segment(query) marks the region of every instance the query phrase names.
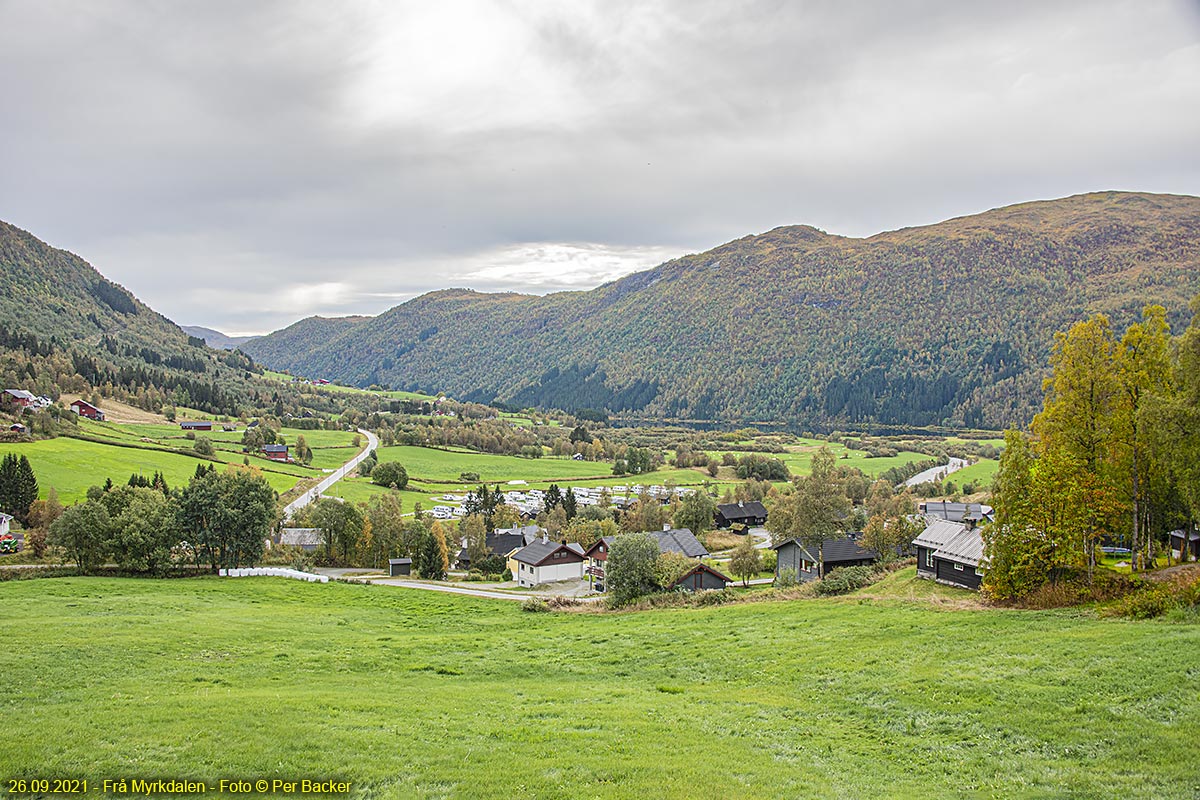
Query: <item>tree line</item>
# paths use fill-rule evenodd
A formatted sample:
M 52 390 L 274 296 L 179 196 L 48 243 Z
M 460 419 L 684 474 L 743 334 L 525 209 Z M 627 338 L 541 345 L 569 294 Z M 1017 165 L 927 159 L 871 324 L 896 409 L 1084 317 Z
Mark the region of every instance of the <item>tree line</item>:
M 1192 321 L 1180 335 L 1173 337 L 1163 307 L 1147 305 L 1141 318 L 1118 335 L 1106 315 L 1097 314 L 1055 335 L 1051 359 L 1052 375 L 1045 381 L 1043 409 L 1035 416 L 1029 433 L 1009 430 L 995 486 L 996 523 L 984 531 L 989 566 L 983 584 L 996 598 L 1019 599 L 1061 580 L 1093 581 L 1104 546 L 1120 548 L 1135 573 L 1162 564 L 1168 531 L 1194 528 L 1200 516 L 1200 295 L 1191 302 Z

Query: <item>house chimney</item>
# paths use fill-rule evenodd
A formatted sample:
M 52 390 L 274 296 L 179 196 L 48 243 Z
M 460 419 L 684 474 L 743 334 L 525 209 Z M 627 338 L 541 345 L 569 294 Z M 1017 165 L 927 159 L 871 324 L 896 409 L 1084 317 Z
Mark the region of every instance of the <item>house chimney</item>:
M 739 508 L 744 508 L 744 501 L 740 501 L 739 499 L 738 504 Z
M 668 531 L 672 529 L 670 524 L 666 523 L 664 523 L 662 528 L 664 532 Z
M 548 543 L 548 535 L 547 533 L 543 533 L 542 539 L 543 543 Z

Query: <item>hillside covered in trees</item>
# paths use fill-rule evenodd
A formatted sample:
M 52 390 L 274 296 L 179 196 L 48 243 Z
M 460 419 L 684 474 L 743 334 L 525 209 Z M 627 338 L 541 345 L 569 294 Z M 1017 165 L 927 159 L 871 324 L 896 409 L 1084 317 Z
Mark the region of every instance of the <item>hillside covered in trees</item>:
M 262 378 L 261 369 L 243 352 L 214 350 L 141 302 L 126 289 L 106 279 L 82 258 L 51 246 L 15 226 L 0 221 L 0 388 L 20 388 L 56 399 L 61 393 L 96 394 L 119 399 L 155 413 L 168 406 L 185 406 L 212 413 L 236 415 L 254 410 L 331 412 L 343 406 L 313 392 L 300 396 L 300 390 Z
M 804 225 L 780 228 L 671 261 L 586 292 L 564 292 L 543 297 L 452 289 L 429 293 L 372 318 L 337 320 L 310 319 L 247 344 L 247 352 L 271 367 L 369 385 L 448 392 L 464 400 L 569 409 L 602 408 L 626 417 L 742 421 L 767 420 L 811 424 L 863 423 L 992 427 L 1027 424 L 1039 405 L 1053 332 L 1082 317 L 1103 312 L 1119 327 L 1137 318 L 1147 303 L 1162 304 L 1173 326 L 1186 325 L 1188 299 L 1200 289 L 1200 198 L 1112 192 L 1021 204 L 924 227 L 897 230 L 862 239 L 834 236 Z

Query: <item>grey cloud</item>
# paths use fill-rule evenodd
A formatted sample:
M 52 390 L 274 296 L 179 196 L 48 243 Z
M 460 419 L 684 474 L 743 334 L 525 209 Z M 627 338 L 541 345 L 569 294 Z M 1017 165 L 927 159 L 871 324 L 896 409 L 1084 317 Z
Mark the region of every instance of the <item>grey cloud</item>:
M 783 224 L 806 223 L 849 236 L 934 221 L 1025 200 L 1110 188 L 1198 193 L 1200 173 L 1193 145 L 1200 135 L 1200 12 L 1186 2 L 964 3 L 476 2 L 471 4 L 0 2 L 0 216 L 80 254 L 172 318 L 244 332 L 274 328 L 307 313 L 372 313 L 423 291 L 454 285 L 542 292 L 585 286 L 664 258 Z M 179 292 L 201 275 L 204 291 Z

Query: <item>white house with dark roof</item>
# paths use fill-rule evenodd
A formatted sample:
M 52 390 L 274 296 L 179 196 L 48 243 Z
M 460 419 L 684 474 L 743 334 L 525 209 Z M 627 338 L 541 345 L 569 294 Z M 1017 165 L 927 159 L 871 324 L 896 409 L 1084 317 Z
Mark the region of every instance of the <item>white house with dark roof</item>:
M 581 580 L 584 573 L 585 556 L 583 547 L 576 543 L 560 543 L 543 537 L 522 548 L 511 556 L 518 566 L 513 576 L 520 586 L 530 587 L 548 583 L 572 580 Z
M 10 523 L 14 518 L 0 511 L 0 537 L 10 533 Z

